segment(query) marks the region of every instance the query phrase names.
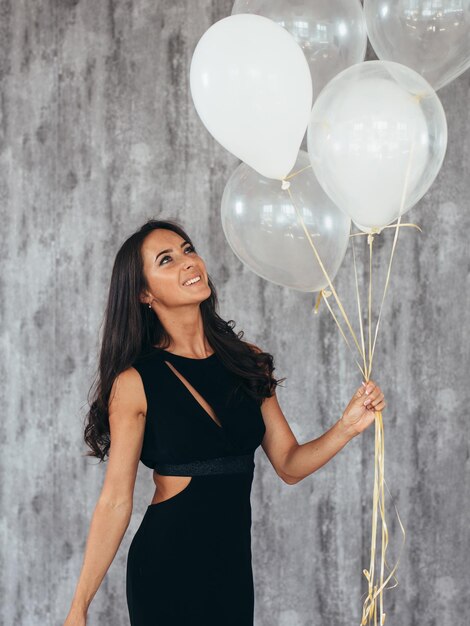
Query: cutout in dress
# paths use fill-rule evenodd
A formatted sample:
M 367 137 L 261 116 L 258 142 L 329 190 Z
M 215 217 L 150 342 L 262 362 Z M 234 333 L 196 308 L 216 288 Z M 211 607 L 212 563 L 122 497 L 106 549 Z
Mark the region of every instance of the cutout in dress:
M 159 474 L 154 469 L 154 481 L 157 487 L 156 492 L 150 506 L 157 506 L 173 499 L 184 492 L 188 489 L 193 478 L 192 476 L 163 476 Z M 158 483 L 164 482 L 165 486 L 164 490 L 165 496 L 164 498 L 155 500 L 156 497 L 159 498 L 159 494 Z
M 208 416 L 219 428 L 222 428 L 220 421 L 211 406 L 207 402 L 187 380 L 172 364 L 167 361 L 165 361 L 166 364 L 181 381 L 183 383 L 194 398 L 204 410 Z

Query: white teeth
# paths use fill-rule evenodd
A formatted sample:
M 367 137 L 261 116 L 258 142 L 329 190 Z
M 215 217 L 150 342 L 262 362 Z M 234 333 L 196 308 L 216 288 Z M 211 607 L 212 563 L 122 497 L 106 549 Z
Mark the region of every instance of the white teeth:
M 195 278 L 185 282 L 184 285 L 187 286 L 188 286 L 197 282 L 201 279 L 199 275 L 198 277 L 195 277 Z

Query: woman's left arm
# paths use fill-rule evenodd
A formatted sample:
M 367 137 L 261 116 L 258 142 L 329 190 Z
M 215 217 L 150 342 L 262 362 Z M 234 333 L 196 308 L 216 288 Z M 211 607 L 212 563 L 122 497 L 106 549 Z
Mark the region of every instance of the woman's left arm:
M 280 407 L 275 393 L 263 401 L 261 408 L 266 431 L 261 445 L 278 475 L 288 484 L 295 484 L 320 468 L 334 456 L 352 439 L 373 423 L 375 419 L 375 411 L 382 411 L 386 405 L 382 391 L 373 381 L 369 380 L 366 386 L 363 382 L 357 390 L 339 420 L 327 431 L 319 437 L 303 444 L 299 444 L 290 428 Z

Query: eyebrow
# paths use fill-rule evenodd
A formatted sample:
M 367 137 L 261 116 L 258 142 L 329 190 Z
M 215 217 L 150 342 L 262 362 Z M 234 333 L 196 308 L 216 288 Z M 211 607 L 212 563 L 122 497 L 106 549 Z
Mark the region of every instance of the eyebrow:
M 173 249 L 165 249 L 158 253 L 156 257 L 155 256 L 155 261 L 157 260 L 159 256 L 165 253 L 172 252 Z M 191 243 L 185 240 L 180 244 L 180 248 L 183 248 L 185 245 Z

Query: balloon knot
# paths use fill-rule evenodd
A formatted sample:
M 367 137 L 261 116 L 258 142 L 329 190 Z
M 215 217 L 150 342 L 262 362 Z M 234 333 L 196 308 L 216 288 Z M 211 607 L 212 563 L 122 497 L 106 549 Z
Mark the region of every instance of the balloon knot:
M 290 181 L 284 179 L 282 180 L 282 184 L 281 186 L 282 190 L 286 190 L 289 189 L 290 185 Z
M 384 227 L 371 227 L 371 230 L 369 234 L 368 235 L 367 242 L 369 245 L 373 243 L 374 235 L 376 234 L 380 234 L 383 228 Z

